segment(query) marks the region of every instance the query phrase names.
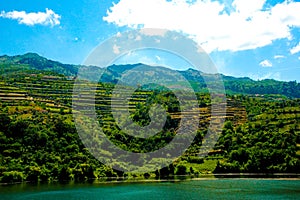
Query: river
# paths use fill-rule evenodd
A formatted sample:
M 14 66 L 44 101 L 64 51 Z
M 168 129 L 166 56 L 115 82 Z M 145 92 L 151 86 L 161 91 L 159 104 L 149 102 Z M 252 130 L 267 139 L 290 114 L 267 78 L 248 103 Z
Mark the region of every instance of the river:
M 300 199 L 300 180 L 298 179 L 248 179 L 206 179 L 202 180 L 174 181 L 157 182 L 121 183 L 93 183 L 53 184 L 18 184 L 14 185 L 0 186 L 0 200 L 35 200 L 39 199 L 44 200 L 90 200 L 94 199 L 129 200 L 134 199 L 138 200 L 157 199 L 183 200 L 204 199 L 257 199 L 261 200 L 266 199 Z

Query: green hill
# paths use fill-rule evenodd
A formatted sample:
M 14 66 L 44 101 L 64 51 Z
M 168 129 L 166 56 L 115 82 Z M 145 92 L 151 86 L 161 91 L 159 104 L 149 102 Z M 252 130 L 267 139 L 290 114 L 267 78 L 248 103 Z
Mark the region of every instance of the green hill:
M 246 77 L 242 78 L 237 78 L 220 74 L 225 86 L 226 93 L 231 94 L 260 95 L 268 95 L 280 97 L 300 98 L 300 84 L 295 81 L 286 82 L 269 79 L 256 81 Z M 27 53 L 27 54 L 15 56 L 0 56 L 0 74 L 8 73 L 12 71 L 35 70 L 39 70 L 53 72 L 67 76 L 76 76 L 79 68 L 83 68 L 87 66 L 64 64 L 55 61 L 49 60 L 34 53 Z M 135 67 L 140 66 L 144 66 L 147 70 L 151 67 L 140 63 L 139 64 L 127 65 L 114 65 L 107 67 L 105 71 L 103 72 L 104 68 L 94 67 L 89 66 L 94 70 L 103 73 L 102 77 L 101 81 L 112 83 L 117 83 L 123 74 L 130 70 L 134 70 Z M 206 91 L 206 84 L 204 80 L 210 81 L 211 74 L 206 74 L 193 69 L 189 69 L 184 71 L 177 71 L 182 75 L 191 83 L 195 91 Z M 159 70 L 159 67 L 155 68 Z
M 124 173 L 107 167 L 94 158 L 82 143 L 77 133 L 74 123 L 72 106 L 73 88 L 76 66 L 62 64 L 42 58 L 35 54 L 14 57 L 2 56 L 0 62 L 0 182 L 5 183 L 28 181 L 67 181 L 71 180 L 80 181 L 98 179 L 107 181 L 107 177 L 131 179 L 135 177 L 145 178 L 152 177 L 160 178 L 179 175 L 195 175 L 211 173 L 247 172 L 256 173 L 300 173 L 300 102 L 296 95 L 286 95 L 292 92 L 298 94 L 293 90 L 300 85 L 294 82 L 281 82 L 272 80 L 256 81 L 246 78 L 223 77 L 228 92 L 227 99 L 226 114 L 220 114 L 217 118 L 226 120 L 222 133 L 215 148 L 204 158 L 198 156 L 203 137 L 207 134 L 207 128 L 212 121 L 210 95 L 204 92 L 196 92 L 199 113 L 200 117 L 197 133 L 192 144 L 182 156 L 176 160 L 171 165 L 160 170 L 143 174 Z M 112 115 L 110 106 L 112 91 L 121 75 L 129 69 L 134 69 L 135 65 L 125 65 L 123 66 L 110 66 L 106 73 L 105 82 L 94 82 L 90 83 L 96 90 L 95 106 L 100 125 L 109 139 L 116 145 L 128 151 L 137 152 L 150 152 L 165 146 L 176 136 L 178 125 L 183 116 L 189 119 L 194 116 L 195 110 L 191 110 L 185 113 L 181 113 L 179 104 L 172 92 L 168 90 L 155 90 L 147 88 L 138 88 L 129 99 L 130 119 L 141 125 L 149 124 L 149 110 L 152 104 L 157 103 L 163 105 L 167 112 L 167 121 L 161 132 L 147 139 L 136 138 L 127 134 L 119 129 Z M 257 87 L 261 84 L 265 85 L 268 89 L 280 84 L 291 89 L 286 94 L 277 92 L 261 93 L 238 92 L 242 87 L 237 83 L 241 83 L 246 88 Z M 181 72 L 195 86 L 195 81 L 200 79 L 202 73 L 191 69 Z M 83 96 L 78 103 L 89 104 L 89 99 Z M 123 104 L 115 101 L 121 111 L 125 109 Z M 131 89 L 124 81 L 124 92 Z M 228 86 L 235 90 L 228 90 Z
M 55 73 L 63 74 L 67 76 L 75 76 L 77 73 L 79 65 L 62 64 L 62 63 L 46 59 L 46 58 L 42 57 L 35 53 L 26 53 L 28 54 L 14 56 L 10 56 L 4 55 L 5 56 L 0 56 L 0 62 L 1 70 L 9 70 L 9 68 L 14 68 L 14 70 L 17 70 L 17 66 L 21 68 L 18 70 L 23 70 L 22 68 L 33 70 L 39 70 L 57 72 Z

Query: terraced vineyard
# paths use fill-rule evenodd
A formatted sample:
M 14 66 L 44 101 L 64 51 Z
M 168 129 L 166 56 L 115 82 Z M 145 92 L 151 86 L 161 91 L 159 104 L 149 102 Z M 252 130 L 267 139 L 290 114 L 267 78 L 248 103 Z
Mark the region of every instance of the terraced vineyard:
M 74 96 L 73 91 L 75 77 L 44 71 L 27 69 L 14 71 L 6 70 L 0 77 L 0 97 L 1 101 L 0 130 L 0 147 L 1 151 L 0 160 L 0 175 L 2 182 L 20 181 L 25 180 L 31 181 L 64 180 L 81 180 L 105 177 L 134 177 L 139 176 L 152 177 L 160 177 L 176 175 L 209 173 L 216 172 L 292 172 L 299 173 L 300 165 L 300 108 L 300 100 L 279 95 L 227 95 L 226 114 L 221 111 L 222 104 L 215 112 L 215 116 L 211 115 L 211 109 L 210 95 L 205 93 L 196 93 L 199 108 L 181 112 L 180 106 L 173 93 L 169 91 L 147 90 L 139 87 L 128 99 L 128 105 L 118 100 L 112 99 L 112 93 L 115 85 L 111 83 L 89 83 L 82 81 L 83 85 L 89 85 L 95 93 L 95 100 L 91 99 L 89 92 L 81 93 L 81 96 Z M 118 146 L 125 150 L 135 152 L 150 152 L 165 146 L 176 136 L 179 124 L 183 117 L 189 120 L 186 126 L 197 127 L 197 133 L 192 144 L 182 156 L 174 161 L 171 165 L 155 172 L 144 174 L 128 174 L 117 171 L 103 165 L 91 155 L 81 142 L 75 129 L 72 112 L 78 112 L 75 106 L 93 106 L 94 102 L 98 121 L 108 138 Z M 111 102 L 120 111 L 125 111 L 129 107 L 130 119 L 143 126 L 150 124 L 149 111 L 152 104 L 161 104 L 167 112 L 167 121 L 161 132 L 150 138 L 146 139 L 136 138 L 121 131 L 111 112 Z M 222 118 L 226 121 L 222 130 L 222 134 L 215 148 L 204 158 L 198 156 L 202 144 L 202 140 L 207 133 L 208 126 L 212 123 L 218 123 Z M 122 92 L 127 93 L 132 89 L 130 86 L 124 86 Z M 199 123 L 191 123 L 194 116 L 199 116 Z M 78 99 L 72 108 L 72 102 L 73 98 Z

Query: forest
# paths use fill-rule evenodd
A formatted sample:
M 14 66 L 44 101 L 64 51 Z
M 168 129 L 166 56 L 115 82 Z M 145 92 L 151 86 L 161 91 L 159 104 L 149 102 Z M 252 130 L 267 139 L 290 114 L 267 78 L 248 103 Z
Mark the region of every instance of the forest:
M 226 114 L 218 117 L 226 120 L 219 139 L 213 150 L 204 157 L 197 155 L 206 134 L 211 118 L 211 102 L 210 95 L 202 89 L 206 86 L 199 77 L 206 74 L 189 70 L 180 72 L 191 82 L 196 92 L 197 102 L 201 116 L 199 122 L 196 135 L 191 146 L 181 156 L 168 166 L 156 171 L 144 173 L 125 173 L 111 168 L 103 164 L 95 158 L 83 144 L 77 132 L 72 113 L 72 95 L 74 82 L 77 70 L 82 66 L 67 65 L 45 59 L 35 54 L 28 54 L 14 57 L 0 56 L 0 183 L 24 182 L 77 181 L 144 178 L 142 179 L 172 177 L 182 175 L 196 175 L 218 173 L 300 173 L 300 84 L 296 82 L 283 82 L 272 80 L 255 81 L 245 78 L 223 77 L 227 96 Z M 129 102 L 131 119 L 143 127 L 150 122 L 149 114 L 150 106 L 158 102 L 166 109 L 167 115 L 166 122 L 161 132 L 147 139 L 136 138 L 121 131 L 113 118 L 110 108 L 110 102 L 113 89 L 121 71 L 127 70 L 126 66 L 111 66 L 105 82 L 93 83 L 96 89 L 96 109 L 99 122 L 107 137 L 116 145 L 127 151 L 138 152 L 151 152 L 168 144 L 176 135 L 176 131 L 182 117 L 177 100 L 172 91 L 164 90 L 150 90 L 143 88 L 134 91 Z

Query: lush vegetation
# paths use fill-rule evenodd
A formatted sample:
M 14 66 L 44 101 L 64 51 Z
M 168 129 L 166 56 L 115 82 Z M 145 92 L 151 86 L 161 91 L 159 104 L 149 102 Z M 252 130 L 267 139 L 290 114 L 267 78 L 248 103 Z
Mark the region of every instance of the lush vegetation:
M 300 137 L 300 118 L 299 99 L 289 100 L 282 100 L 282 99 L 270 101 L 263 98 L 251 98 L 239 97 L 242 98 L 248 114 L 248 122 L 242 125 L 234 127 L 231 122 L 227 122 L 225 125 L 217 147 L 224 149 L 224 158 L 219 161 L 215 172 L 250 172 L 273 173 L 278 172 L 295 173 L 299 173 L 300 165 L 299 159 L 300 153 L 299 149 Z
M 221 74 L 227 93 L 229 94 L 268 95 L 277 95 L 292 98 L 300 98 L 300 84 L 295 81 L 286 82 L 269 79 L 259 81 L 255 81 L 246 77 L 242 78 L 238 78 L 227 76 Z M 78 69 L 83 66 L 78 65 L 64 64 L 54 61 L 49 60 L 34 53 L 28 53 L 24 55 L 12 56 L 0 56 L 0 73 L 2 74 L 17 70 L 20 71 L 27 69 L 34 70 L 39 70 L 55 72 L 67 76 L 76 76 Z M 184 71 L 177 71 L 181 74 L 191 83 L 195 91 L 202 92 L 206 92 L 206 83 L 204 80 L 208 81 L 213 80 L 210 74 L 206 74 L 193 69 L 189 69 Z M 106 71 L 103 76 L 103 81 L 107 82 L 114 83 L 120 78 L 122 73 L 128 69 L 132 69 L 138 65 L 144 65 L 142 64 L 137 64 L 133 65 L 111 65 Z M 96 68 L 94 70 L 100 70 L 102 69 Z
M 176 175 L 193 175 L 209 173 L 248 172 L 270 173 L 279 172 L 300 173 L 300 100 L 292 97 L 297 97 L 299 84 L 294 82 L 288 83 L 268 80 L 257 82 L 251 80 L 225 79 L 225 87 L 234 89 L 228 91 L 227 102 L 227 113 L 218 117 L 226 119 L 222 134 L 215 148 L 204 158 L 197 156 L 210 122 L 210 97 L 207 93 L 197 92 L 197 97 L 201 116 L 197 133 L 192 144 L 186 152 L 169 166 L 157 171 L 143 174 L 124 173 L 105 166 L 92 156 L 82 143 L 76 131 L 72 114 L 72 97 L 74 78 L 77 69 L 70 66 L 43 59 L 34 54 L 28 54 L 24 57 L 0 57 L 0 111 L 0 181 L 4 183 L 26 181 L 66 181 L 73 180 L 78 181 L 100 179 L 108 177 L 123 178 L 139 177 L 144 178 L 155 177 L 157 178 Z M 117 70 L 117 66 L 112 66 L 108 75 L 105 80 L 107 83 L 93 83 L 96 89 L 96 108 L 100 124 L 110 140 L 123 149 L 135 152 L 149 152 L 162 147 L 169 143 L 176 134 L 177 127 L 182 117 L 177 100 L 172 92 L 167 90 L 148 90 L 141 88 L 135 91 L 129 102 L 131 119 L 141 125 L 147 125 L 149 121 L 149 109 L 152 104 L 160 102 L 167 111 L 167 121 L 161 132 L 147 139 L 136 138 L 127 134 L 119 129 L 110 111 L 111 92 L 114 87 L 113 81 L 119 77 L 121 72 L 126 70 L 126 66 L 122 66 Z M 198 80 L 196 71 L 189 70 L 182 73 L 192 82 Z M 185 112 L 186 117 L 194 114 Z M 261 88 L 252 92 L 253 87 Z M 277 88 L 272 93 L 271 88 Z M 245 94 L 236 95 L 240 92 Z

